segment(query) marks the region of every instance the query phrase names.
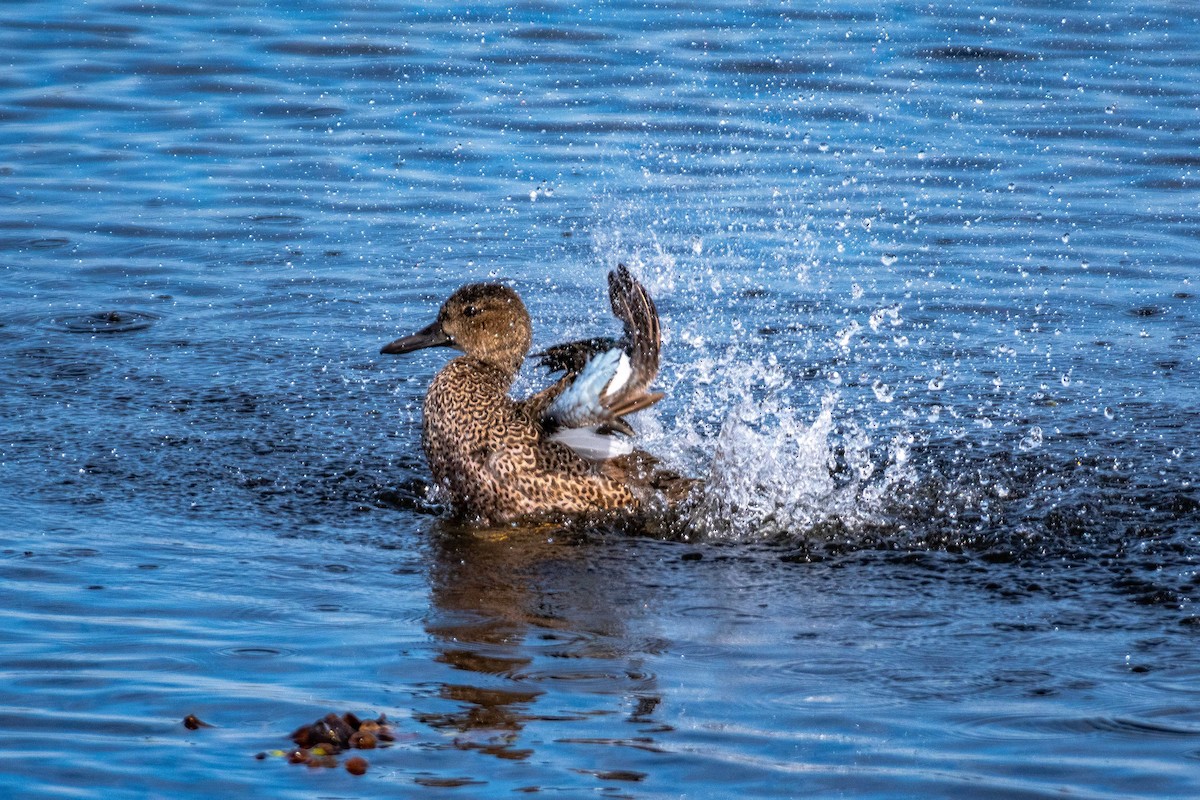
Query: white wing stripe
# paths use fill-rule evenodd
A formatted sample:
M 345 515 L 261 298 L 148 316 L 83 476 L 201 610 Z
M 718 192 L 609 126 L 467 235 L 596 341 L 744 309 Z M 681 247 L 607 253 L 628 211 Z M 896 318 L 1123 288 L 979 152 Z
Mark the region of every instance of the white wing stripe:
M 556 432 L 550 438 L 567 446 L 583 457 L 592 460 L 603 460 L 629 454 L 633 451 L 633 443 L 622 437 L 597 433 L 597 428 L 566 428 Z
M 609 397 L 617 393 L 626 385 L 633 373 L 631 361 L 628 355 L 622 351 L 619 361 L 617 365 L 615 374 L 609 382 L 603 393 L 603 397 Z

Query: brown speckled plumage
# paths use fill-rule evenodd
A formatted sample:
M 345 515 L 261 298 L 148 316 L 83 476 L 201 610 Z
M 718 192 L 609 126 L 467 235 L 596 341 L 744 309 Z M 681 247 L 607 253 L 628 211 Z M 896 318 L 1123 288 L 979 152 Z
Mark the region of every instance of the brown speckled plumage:
M 508 393 L 531 344 L 531 322 L 523 303 L 514 291 L 499 284 L 471 284 L 456 291 L 441 308 L 436 322 L 414 335 L 399 339 L 383 348 L 383 353 L 404 353 L 424 347 L 449 345 L 465 352 L 445 366 L 434 379 L 424 400 L 422 444 L 435 480 L 447 492 L 457 511 L 488 525 L 555 514 L 571 514 L 636 507 L 639 501 L 628 484 L 633 475 L 620 458 L 598 463 L 583 458 L 567 446 L 550 438 L 545 411 L 575 377 L 574 370 L 546 389 L 521 402 L 511 399 Z M 650 374 L 635 371 L 627 389 L 604 400 L 616 410 L 611 421 L 616 428 L 628 427 L 619 416 L 653 403 L 662 396 L 646 392 L 658 364 L 658 319 L 652 301 L 623 266 L 610 277 L 615 311 L 629 306 L 627 294 L 638 300 L 635 320 L 625 319 L 627 330 L 635 325 L 643 335 L 631 337 L 641 349 L 653 348 Z

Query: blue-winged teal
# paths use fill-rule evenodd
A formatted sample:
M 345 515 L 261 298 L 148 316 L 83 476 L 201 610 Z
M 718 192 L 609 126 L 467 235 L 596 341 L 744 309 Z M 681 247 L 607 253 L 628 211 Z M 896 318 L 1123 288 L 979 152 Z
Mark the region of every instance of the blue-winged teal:
M 644 288 L 623 265 L 608 275 L 612 310 L 625 326 L 623 339 L 593 339 L 560 345 L 539 354 L 542 365 L 566 373 L 556 383 L 522 401 L 511 400 L 508 393 L 531 345 L 531 320 L 516 291 L 499 284 L 470 284 L 459 289 L 443 304 L 434 323 L 416 333 L 390 342 L 380 352 L 399 355 L 426 347 L 449 346 L 465 353 L 445 366 L 434 379 L 424 400 L 423 445 L 435 481 L 447 491 L 457 511 L 485 524 L 499 524 L 525 518 L 637 507 L 654 482 L 654 459 L 633 449 L 628 437 L 634 433 L 623 417 L 654 404 L 664 395 L 648 390 L 658 370 L 661 339 L 657 310 Z

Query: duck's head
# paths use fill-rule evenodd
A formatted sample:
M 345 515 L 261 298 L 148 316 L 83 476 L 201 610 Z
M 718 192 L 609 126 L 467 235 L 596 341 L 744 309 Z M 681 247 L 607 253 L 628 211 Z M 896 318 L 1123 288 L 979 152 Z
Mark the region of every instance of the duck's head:
M 459 289 L 444 302 L 434 323 L 411 335 L 395 340 L 381 349 L 382 354 L 401 354 L 428 347 L 449 346 L 506 371 L 516 372 L 530 347 L 532 339 L 530 317 L 520 297 L 509 287 L 497 284 L 470 284 Z

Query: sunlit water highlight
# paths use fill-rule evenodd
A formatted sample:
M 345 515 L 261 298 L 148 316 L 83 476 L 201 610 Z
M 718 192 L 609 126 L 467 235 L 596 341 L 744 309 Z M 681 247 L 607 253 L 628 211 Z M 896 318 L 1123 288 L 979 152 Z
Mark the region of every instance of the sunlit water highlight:
M 1022 6 L 653 4 L 431 6 L 401 3 L 34 2 L 0 7 L 0 470 L 0 794 L 53 797 L 479 795 L 979 797 L 1194 797 L 1200 794 L 1200 615 L 1196 276 L 1200 21 L 1179 4 Z M 504 279 L 519 288 L 535 319 L 535 347 L 612 331 L 602 276 L 622 260 L 649 286 L 665 321 L 664 401 L 636 420 L 647 448 L 707 485 L 683 519 L 661 527 L 468 532 L 441 518 L 419 449 L 420 400 L 444 353 L 380 359 L 379 345 L 426 324 L 445 295 L 467 280 Z M 287 745 L 287 732 L 332 710 L 388 714 L 400 735 L 362 777 L 253 757 Z M 520 392 L 546 380 L 528 368 Z M 217 726 L 188 731 L 187 713 Z

